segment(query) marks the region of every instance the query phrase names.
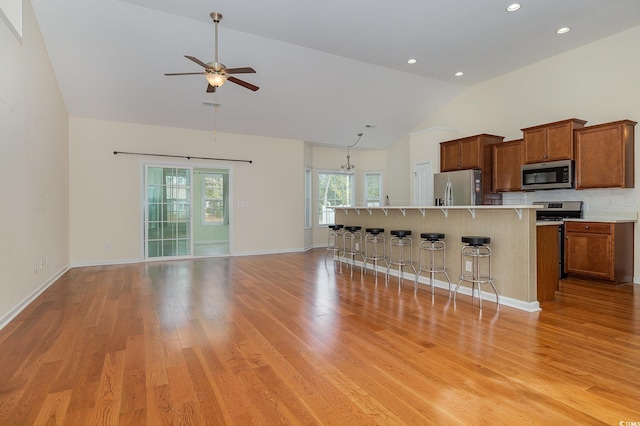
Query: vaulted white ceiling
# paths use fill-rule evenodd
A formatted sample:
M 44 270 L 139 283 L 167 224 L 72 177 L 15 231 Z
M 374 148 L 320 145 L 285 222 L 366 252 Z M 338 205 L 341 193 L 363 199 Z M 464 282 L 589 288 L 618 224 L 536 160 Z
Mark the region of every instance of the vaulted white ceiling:
M 399 0 L 392 2 L 377 0 L 215 0 L 31 0 L 69 113 L 73 116 L 185 128 L 298 139 L 314 143 L 344 146 L 355 142 L 357 133 L 366 133 L 358 147 L 383 148 L 412 131 L 431 114 L 468 87 L 640 24 L 640 0 L 523 0 L 519 12 L 505 12 L 510 0 Z M 203 70 L 182 55 L 192 55 L 207 63 L 214 60 L 214 26 L 208 14 L 214 10 L 223 14 L 219 29 L 220 61 L 228 67 L 252 66 L 258 73 L 236 76 L 261 87 L 256 93 L 228 82 L 214 94 L 204 92 L 208 83 L 201 75 L 166 77 L 165 72 L 197 72 Z M 562 26 L 572 27 L 570 32 L 561 36 L 555 31 Z M 460 78 L 452 76 L 457 70 L 466 73 Z M 416 58 L 417 64 L 407 65 L 408 58 Z M 203 103 L 220 103 L 217 109 Z

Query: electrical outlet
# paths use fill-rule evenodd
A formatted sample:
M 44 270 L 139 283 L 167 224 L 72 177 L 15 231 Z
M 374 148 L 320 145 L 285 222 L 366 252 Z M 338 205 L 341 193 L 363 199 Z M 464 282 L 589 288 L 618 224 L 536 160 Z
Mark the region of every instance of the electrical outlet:
M 472 272 L 472 261 L 465 261 L 465 271 L 468 272 Z
M 42 259 L 40 259 L 40 268 L 41 270 L 44 269 L 44 260 Z
M 112 244 L 110 243 L 106 243 L 105 246 L 105 250 L 110 251 L 112 248 Z

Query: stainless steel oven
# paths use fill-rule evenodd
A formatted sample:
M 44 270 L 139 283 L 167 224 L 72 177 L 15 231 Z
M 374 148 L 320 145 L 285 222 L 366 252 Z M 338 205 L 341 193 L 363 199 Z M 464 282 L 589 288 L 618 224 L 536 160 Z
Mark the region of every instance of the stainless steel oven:
M 549 221 L 558 222 L 558 249 L 559 257 L 558 261 L 559 271 L 558 275 L 560 279 L 566 277 L 564 270 L 564 225 L 563 220 L 571 218 L 582 218 L 582 201 L 563 201 L 559 202 L 536 202 L 532 203 L 541 207 L 536 210 L 536 219 L 539 221 Z

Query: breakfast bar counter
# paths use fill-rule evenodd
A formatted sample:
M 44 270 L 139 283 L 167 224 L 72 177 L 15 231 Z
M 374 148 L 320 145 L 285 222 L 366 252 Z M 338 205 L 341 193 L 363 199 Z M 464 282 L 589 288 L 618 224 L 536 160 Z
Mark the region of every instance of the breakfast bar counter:
M 436 232 L 445 234 L 447 270 L 454 289 L 461 274 L 460 252 L 464 244 L 460 241 L 462 236 L 485 236 L 491 238 L 490 246 L 492 251 L 492 275 L 500 296 L 500 304 L 531 312 L 540 310 L 537 294 L 536 259 L 536 205 L 483 205 L 481 206 L 422 206 L 348 207 L 335 207 L 335 223 L 347 226 L 361 226 L 364 238 L 366 228 L 384 228 L 388 245 L 391 230 L 404 229 L 412 231 L 413 257 L 414 265 L 418 268 L 420 233 Z M 496 301 L 492 291 L 483 285 L 483 299 Z M 463 285 L 458 293 L 471 295 L 471 288 Z M 448 283 L 436 279 L 436 287 L 448 288 Z M 428 283 L 428 277 L 421 276 L 420 283 Z M 405 278 L 414 279 L 413 274 L 405 274 Z M 405 280 L 403 286 L 408 286 L 409 282 Z M 464 297 L 457 300 L 468 300 Z

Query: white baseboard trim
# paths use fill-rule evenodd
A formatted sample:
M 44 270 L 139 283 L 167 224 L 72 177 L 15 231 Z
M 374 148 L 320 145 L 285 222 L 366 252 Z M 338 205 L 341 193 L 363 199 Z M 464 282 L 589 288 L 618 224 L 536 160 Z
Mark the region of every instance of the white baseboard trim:
M 83 262 L 73 263 L 69 266 L 72 268 L 80 267 L 103 266 L 116 265 L 141 263 L 145 261 L 142 259 L 137 258 L 135 259 L 126 259 L 110 260 L 87 262 Z M 166 258 L 161 260 L 167 260 Z
M 263 255 L 274 254 L 297 253 L 302 253 L 308 250 L 304 248 L 288 248 L 290 249 L 269 250 L 259 251 L 237 252 L 233 253 L 231 256 L 246 256 Z
M 0 330 L 2 329 L 21 312 L 40 295 L 57 280 L 65 273 L 71 268 L 68 266 L 64 266 L 60 271 L 50 278 L 38 288 L 18 304 L 6 314 L 0 318 Z

